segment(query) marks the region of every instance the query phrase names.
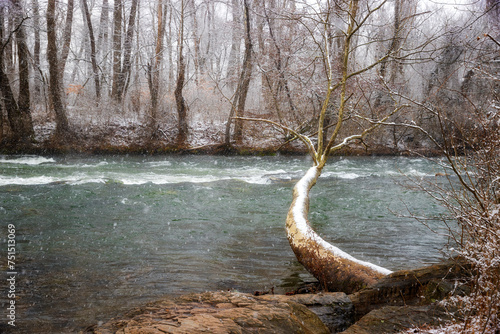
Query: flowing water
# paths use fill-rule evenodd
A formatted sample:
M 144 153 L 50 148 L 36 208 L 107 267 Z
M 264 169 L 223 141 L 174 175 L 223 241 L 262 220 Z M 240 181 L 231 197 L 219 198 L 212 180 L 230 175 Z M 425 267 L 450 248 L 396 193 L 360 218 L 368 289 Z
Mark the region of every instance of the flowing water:
M 287 242 L 284 225 L 294 183 L 312 164 L 307 157 L 128 156 L 60 156 L 52 157 L 30 156 L 2 156 L 0 160 L 0 180 L 1 260 L 6 263 L 7 225 L 14 224 L 16 229 L 16 306 L 16 324 L 27 332 L 48 333 L 72 333 L 163 296 L 202 291 L 234 289 L 245 292 L 274 288 L 278 292 L 290 291 L 304 282 L 314 280 L 297 262 Z M 426 195 L 399 185 L 406 179 L 401 173 L 413 179 L 433 179 L 438 171 L 436 165 L 424 159 L 398 158 L 331 158 L 317 185 L 313 188 L 309 218 L 323 237 L 356 257 L 394 270 L 412 268 L 439 261 L 446 237 L 432 232 L 414 219 L 398 217 L 392 211 L 407 214 L 407 208 L 419 214 L 438 215 L 443 210 Z M 9 302 L 3 278 L 1 301 L 3 315 Z M 4 276 L 9 272 L 5 263 L 0 263 Z M 429 221 L 432 228 L 440 223 Z

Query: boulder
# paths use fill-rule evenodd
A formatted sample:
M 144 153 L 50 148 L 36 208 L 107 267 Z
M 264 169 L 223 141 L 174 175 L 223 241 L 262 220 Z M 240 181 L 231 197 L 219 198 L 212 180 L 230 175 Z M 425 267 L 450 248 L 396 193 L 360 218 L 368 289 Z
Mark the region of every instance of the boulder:
M 322 292 L 315 294 L 298 294 L 290 296 L 282 295 L 266 295 L 261 297 L 262 299 L 271 300 L 279 300 L 283 302 L 287 302 L 291 301 L 303 305 L 316 314 L 321 321 L 327 326 L 331 333 L 335 333 L 340 332 L 346 329 L 354 323 L 354 309 L 351 301 L 345 293 L 339 292 L 327 293 Z
M 412 270 L 403 270 L 395 272 L 382 278 L 372 285 L 355 293 L 348 296 L 354 306 L 356 320 L 373 310 L 386 306 L 427 305 L 443 299 L 452 295 L 462 295 L 468 292 L 468 286 L 460 282 L 469 276 L 471 268 L 470 265 L 461 259 L 457 258 L 442 263 Z
M 114 319 L 100 326 L 93 326 L 83 333 L 107 334 L 116 333 L 130 334 L 199 333 L 277 333 L 290 334 L 294 333 L 313 334 L 328 334 L 329 330 L 316 315 L 305 306 L 291 300 L 276 298 L 263 298 L 236 292 L 209 292 L 200 294 L 193 294 L 176 298 L 169 298 L 149 304 L 144 307 L 133 310 L 120 318 Z
M 387 306 L 374 310 L 370 312 L 341 334 L 371 334 L 376 333 L 380 334 L 389 333 L 396 333 L 423 326 L 438 326 L 451 319 L 449 314 L 444 309 L 434 305 L 426 305 L 422 306 Z

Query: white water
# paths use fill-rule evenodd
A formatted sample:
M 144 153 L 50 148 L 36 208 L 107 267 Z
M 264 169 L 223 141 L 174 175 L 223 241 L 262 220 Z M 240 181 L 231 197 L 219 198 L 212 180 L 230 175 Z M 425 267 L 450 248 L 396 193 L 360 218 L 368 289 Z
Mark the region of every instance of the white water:
M 83 158 L 64 159 L 35 156 L 5 157 L 0 157 L 0 186 L 11 185 L 39 185 L 55 183 L 67 183 L 71 185 L 79 185 L 89 183 L 101 183 L 114 182 L 129 185 L 138 185 L 150 183 L 159 185 L 181 183 L 205 183 L 226 180 L 237 180 L 251 184 L 267 184 L 272 182 L 296 179 L 309 167 L 303 159 L 299 159 L 288 165 L 268 163 L 262 164 L 263 158 L 248 158 L 256 160 L 256 166 L 218 166 L 217 160 L 213 161 L 193 163 L 179 162 L 179 157 L 151 157 L 124 162 L 117 158 L 107 158 L 111 161 L 101 161 L 97 158 Z M 436 172 L 432 170 L 425 171 L 416 169 L 409 165 L 401 171 L 393 168 L 385 168 L 381 165 L 371 165 L 358 166 L 349 159 L 344 159 L 333 163 L 325 168 L 321 177 L 326 178 L 354 179 L 366 177 L 380 177 L 404 174 L 408 176 L 422 177 L 433 176 Z M 415 159 L 413 163 L 428 167 L 422 160 Z

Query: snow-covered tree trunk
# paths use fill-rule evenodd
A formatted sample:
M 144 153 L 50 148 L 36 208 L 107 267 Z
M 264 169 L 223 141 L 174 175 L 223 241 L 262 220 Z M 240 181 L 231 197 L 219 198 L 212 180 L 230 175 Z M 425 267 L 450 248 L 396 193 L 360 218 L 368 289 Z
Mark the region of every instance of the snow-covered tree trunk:
M 333 74 L 333 68 L 330 56 L 328 30 L 331 24 L 330 15 L 315 17 L 315 22 L 322 22 L 322 42 L 318 44 L 321 50 L 323 64 L 326 73 L 327 89 L 318 120 L 318 130 L 316 134 L 316 145 L 308 136 L 299 133 L 294 129 L 270 120 L 240 117 L 235 119 L 254 121 L 262 121 L 273 125 L 289 132 L 305 144 L 313 161 L 313 165 L 296 185 L 293 191 L 293 200 L 287 216 L 286 225 L 287 235 L 290 245 L 298 260 L 310 273 L 318 279 L 325 290 L 352 293 L 375 282 L 380 278 L 391 273 L 391 271 L 368 262 L 359 260 L 346 253 L 322 239 L 311 227 L 307 219 L 309 207 L 309 192 L 321 174 L 322 170 L 331 154 L 357 140 L 362 140 L 370 133 L 386 122 L 389 118 L 407 105 L 395 104 L 394 109 L 378 119 L 369 119 L 369 124 L 359 130 L 358 134 L 347 136 L 341 136 L 344 120 L 352 116 L 352 107 L 347 104 L 348 98 L 349 79 L 366 71 L 381 63 L 385 58 L 381 58 L 371 65 L 360 70 L 352 71 L 350 64 L 353 59 L 355 34 L 370 15 L 377 11 L 386 1 L 381 2 L 378 7 L 370 8 L 358 18 L 359 0 L 352 0 L 345 6 L 344 10 L 348 15 L 348 24 L 346 28 L 342 52 L 340 56 L 341 69 L 340 78 Z M 336 110 L 337 121 L 331 134 L 325 135 L 327 128 L 326 118 L 329 110 L 329 102 L 333 92 L 338 92 L 338 104 Z M 350 116 L 345 114 L 351 112 Z
M 361 261 L 346 253 L 322 239 L 311 227 L 307 218 L 309 207 L 309 191 L 315 184 L 321 173 L 321 169 L 318 165 L 310 168 L 293 189 L 293 200 L 287 216 L 286 225 L 287 236 L 291 247 L 300 263 L 314 276 L 319 280 L 323 288 L 328 291 L 342 291 L 346 293 L 352 293 L 361 289 L 390 273 L 391 271 L 368 262 Z

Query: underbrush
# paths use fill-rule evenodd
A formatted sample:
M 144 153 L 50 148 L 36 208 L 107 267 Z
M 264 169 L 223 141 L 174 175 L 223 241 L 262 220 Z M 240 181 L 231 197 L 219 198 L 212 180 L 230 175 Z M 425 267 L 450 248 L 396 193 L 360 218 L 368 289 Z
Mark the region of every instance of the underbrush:
M 454 246 L 450 250 L 450 255 L 463 257 L 471 266 L 470 294 L 463 296 L 453 296 L 441 302 L 454 317 L 454 321 L 445 327 L 433 329 L 411 329 L 408 333 L 487 333 L 500 334 L 500 328 L 500 130 L 500 113 L 479 113 L 475 115 L 476 127 L 467 131 L 461 131 L 459 140 L 455 137 L 444 140 L 441 148 L 447 161 L 443 164 L 450 181 L 444 186 L 435 185 L 424 189 L 448 209 L 449 216 L 442 221 L 448 226 L 448 232 Z M 465 148 L 465 155 L 456 154 Z M 455 123 L 457 129 L 464 129 Z M 458 229 L 451 226 L 456 226 L 458 222 Z

